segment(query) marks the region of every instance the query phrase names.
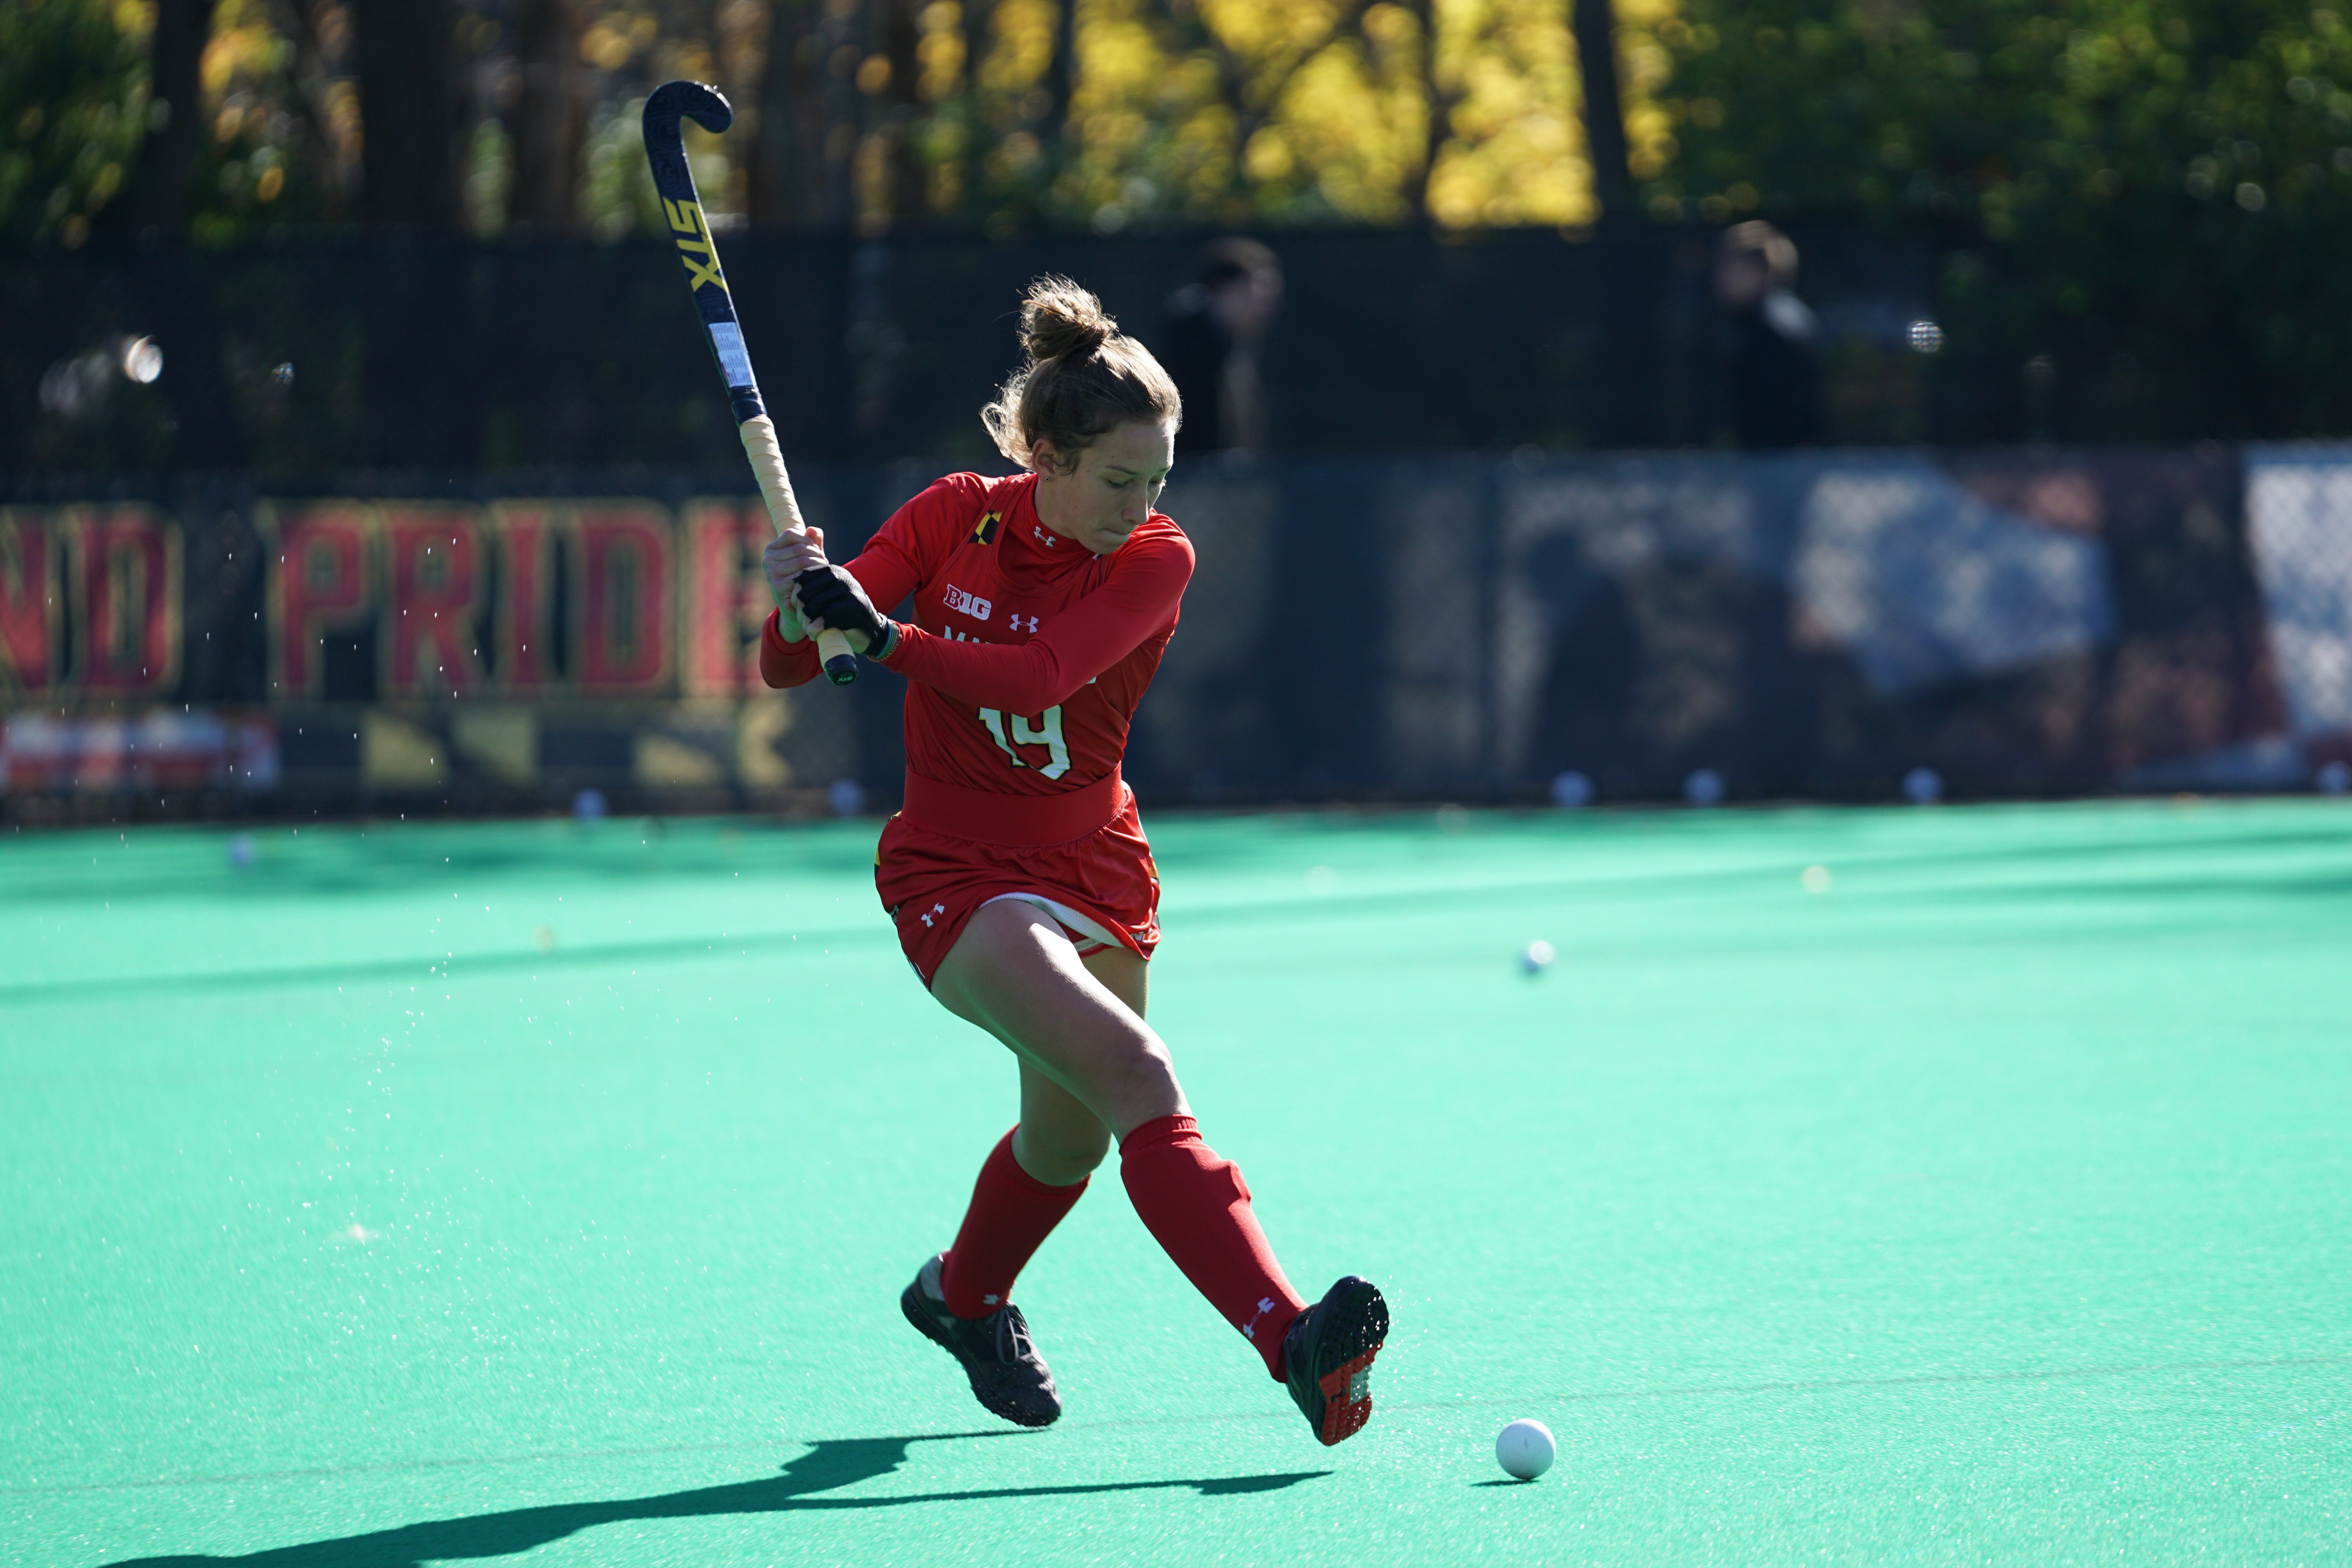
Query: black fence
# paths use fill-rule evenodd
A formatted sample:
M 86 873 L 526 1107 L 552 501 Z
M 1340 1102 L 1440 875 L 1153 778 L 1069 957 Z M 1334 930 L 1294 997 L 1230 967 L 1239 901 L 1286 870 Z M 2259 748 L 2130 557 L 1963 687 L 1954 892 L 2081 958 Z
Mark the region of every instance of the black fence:
M 233 249 L 96 247 L 0 258 L 0 478 L 19 492 L 129 472 L 201 469 L 289 478 L 349 470 L 510 474 L 584 465 L 719 466 L 733 456 L 726 411 L 668 246 L 660 240 L 477 243 L 375 232 L 257 240 Z M 1525 230 L 1453 237 L 1405 231 L 1290 231 L 1269 236 L 1287 275 L 1287 301 L 1266 345 L 1264 371 L 1276 454 L 1707 447 L 1729 442 L 1722 321 L 1710 291 L 1711 231 L 1639 223 L 1579 237 Z M 2096 311 L 2030 309 L 2042 291 L 2004 286 L 2001 254 L 1957 233 L 1873 231 L 1845 218 L 1791 223 L 1805 256 L 1801 291 L 1819 314 L 1825 440 L 1832 445 L 2280 438 L 2326 433 L 2292 426 L 2312 396 L 2266 396 L 2265 349 L 2222 319 L 2137 323 L 2128 352 Z M 1079 277 L 1149 342 L 1205 235 L 836 238 L 738 231 L 719 240 L 763 385 L 797 462 L 878 462 L 911 453 L 970 461 L 986 453 L 974 412 L 1014 358 L 1012 309 L 1025 280 L 1047 269 Z M 144 337 L 162 349 L 161 377 L 143 383 L 122 374 L 122 345 Z
M 1165 498 L 1200 556 L 1181 627 L 1133 733 L 1128 773 L 1148 802 L 1882 799 L 2326 785 L 2352 761 L 2352 453 L 2326 448 L 1912 456 L 1334 458 L 1190 466 Z M 897 795 L 898 680 L 871 669 L 852 689 L 765 692 L 749 655 L 766 602 L 755 563 L 768 527 L 739 464 L 704 471 L 605 472 L 527 489 L 394 478 L 320 490 L 218 479 L 0 511 L 0 780 L 20 821 L 159 812 L 553 809 L 593 789 L 618 809 L 835 808 Z M 844 557 L 942 465 L 804 466 L 803 502 Z

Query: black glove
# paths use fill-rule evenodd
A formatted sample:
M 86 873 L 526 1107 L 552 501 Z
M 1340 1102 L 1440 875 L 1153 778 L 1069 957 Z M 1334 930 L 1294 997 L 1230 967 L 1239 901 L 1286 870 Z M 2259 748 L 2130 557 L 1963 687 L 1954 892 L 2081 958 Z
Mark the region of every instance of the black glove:
M 882 641 L 887 623 L 875 609 L 858 581 L 843 567 L 831 564 L 802 573 L 795 580 L 795 594 L 804 620 L 822 620 L 829 630 L 863 633 L 871 645 Z

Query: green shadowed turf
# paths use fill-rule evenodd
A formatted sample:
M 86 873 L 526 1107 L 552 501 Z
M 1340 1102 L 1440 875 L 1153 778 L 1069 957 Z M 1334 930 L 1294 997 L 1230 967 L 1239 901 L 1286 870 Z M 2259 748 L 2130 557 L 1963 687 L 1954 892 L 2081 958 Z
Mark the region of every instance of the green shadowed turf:
M 1020 1296 L 1066 1395 L 1065 1422 L 1040 1435 L 994 1426 L 895 1305 L 917 1263 L 950 1237 L 977 1163 L 1013 1113 L 1009 1060 L 922 995 L 871 898 L 872 823 L 816 827 L 538 824 L 263 831 L 251 868 L 231 868 L 224 832 L 24 835 L 0 849 L 0 1563 L 74 1568 L 131 1560 L 369 1568 L 456 1561 L 590 1564 L 2326 1563 L 2352 1556 L 2352 809 L 2303 803 L 1871 812 L 1158 819 L 1167 931 L 1152 1000 L 1211 1142 L 1246 1170 L 1267 1229 L 1307 1296 L 1347 1270 L 1379 1279 L 1396 1313 L 1368 1433 L 1329 1451 L 1140 1230 L 1110 1167 L 1023 1280 Z M 1554 1428 L 1559 1463 L 1532 1486 L 1504 1482 L 1490 1445 L 1519 1415 Z M 1560 957 L 1531 979 L 1517 955 L 1539 937 Z

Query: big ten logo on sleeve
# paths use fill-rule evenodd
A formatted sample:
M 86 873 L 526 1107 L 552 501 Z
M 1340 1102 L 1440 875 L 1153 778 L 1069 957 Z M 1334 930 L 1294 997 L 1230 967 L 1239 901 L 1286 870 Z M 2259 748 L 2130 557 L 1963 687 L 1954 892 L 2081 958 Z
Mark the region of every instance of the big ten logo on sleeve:
M 945 607 L 984 622 L 989 619 L 992 609 L 992 601 L 976 595 L 950 583 L 944 587 L 943 601 Z

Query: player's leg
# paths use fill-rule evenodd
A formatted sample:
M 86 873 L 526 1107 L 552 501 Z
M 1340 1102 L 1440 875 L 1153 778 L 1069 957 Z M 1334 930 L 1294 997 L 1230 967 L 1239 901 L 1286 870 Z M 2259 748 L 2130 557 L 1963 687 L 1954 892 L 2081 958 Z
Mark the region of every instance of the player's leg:
M 1075 1202 L 1110 1147 L 1111 1132 L 1099 1117 L 1025 1057 L 1018 1057 L 1021 1120 L 987 1158 L 953 1246 L 945 1256 L 941 1278 L 942 1300 L 960 1318 L 982 1318 L 1010 1299 L 1018 1272 Z M 1144 962 L 1123 949 L 1092 954 L 1084 963 L 1119 1001 L 1139 1015 L 1146 996 Z
M 1013 1134 L 1013 1155 L 1024 1172 L 1049 1184 L 1082 1184 L 1108 1153 L 1112 1131 L 1089 1108 L 1024 1056 L 1020 1058 L 1021 1121 Z M 1125 948 L 1104 948 L 1081 959 L 1084 968 L 1139 1018 L 1144 1015 L 1148 992 L 1148 963 Z
M 1030 904 L 1009 900 L 986 904 L 973 913 L 931 978 L 931 993 L 944 1006 L 998 1038 L 1069 1093 L 1121 1139 L 1148 1121 L 1189 1113 L 1166 1047 L 1140 1016 L 1076 952 L 1059 924 Z M 1100 967 L 1113 978 L 1128 979 L 1107 963 Z
M 950 1010 L 988 1030 L 1086 1107 L 1120 1138 L 1122 1178 L 1140 1218 L 1194 1285 L 1257 1348 L 1272 1376 L 1283 1376 L 1282 1332 L 1306 1307 L 1285 1277 L 1254 1215 L 1250 1194 L 1236 1167 L 1202 1142 L 1164 1045 L 1137 1012 L 1077 956 L 1056 923 L 1029 905 L 1003 901 L 978 910 L 934 975 L 932 992 Z M 1114 963 L 1101 966 L 1118 981 L 1139 980 Z
M 1139 1018 L 1146 1016 L 1149 984 L 1149 963 L 1123 946 L 1102 947 L 1082 959 L 1083 966 Z
M 1086 1106 L 1024 1059 L 1020 1062 L 1022 1121 L 998 1142 L 984 1162 L 954 1242 L 943 1258 L 940 1299 L 957 1317 L 973 1319 L 988 1316 L 1009 1300 L 1019 1272 L 1084 1192 L 1090 1173 L 1109 1149 L 1109 1131 Z
M 1238 1171 L 1202 1142 L 1183 1100 L 1166 1047 L 1124 995 L 1143 1001 L 1141 964 L 1081 963 L 1057 924 L 1029 905 L 1009 900 L 982 906 L 933 975 L 932 991 L 946 1006 L 992 1034 L 1119 1135 L 1122 1179 L 1139 1216 L 1189 1279 L 1256 1348 L 1272 1376 L 1285 1383 L 1320 1441 L 1332 1445 L 1360 1429 L 1371 1414 L 1369 1372 L 1388 1331 L 1387 1310 L 1378 1289 L 1357 1277 L 1344 1278 L 1310 1310 L 1289 1286 L 1255 1218 L 1250 1194 Z
M 1021 1121 L 996 1144 L 983 1163 L 953 1246 L 928 1262 L 902 1295 L 902 1310 L 915 1327 L 952 1353 L 964 1367 L 977 1400 L 994 1414 L 1024 1426 L 1044 1426 L 1057 1418 L 1061 1406 L 1050 1371 L 1029 1337 L 1025 1318 L 1011 1300 L 1014 1280 L 1032 1255 L 1076 1203 L 1111 1143 L 1110 1131 L 1094 1111 L 1028 1058 L 1017 1055 L 1021 1087 Z M 1120 950 L 1125 964 L 1097 956 L 1087 965 L 1117 1001 L 1139 1013 L 1145 995 L 1142 961 Z M 1065 954 L 1073 952 L 1067 940 L 1055 936 Z
M 1042 1426 L 1056 1419 L 1062 1409 L 1052 1373 L 1030 1338 L 1025 1318 L 1011 1300 L 1014 1281 L 1031 1257 L 1082 1195 L 1090 1172 L 1108 1148 L 1108 1134 L 1097 1117 L 1025 1060 L 1021 1064 L 1022 1121 L 997 1142 L 983 1163 L 952 1247 L 929 1260 L 901 1295 L 902 1311 L 912 1325 L 957 1357 L 983 1408 L 1022 1426 Z

